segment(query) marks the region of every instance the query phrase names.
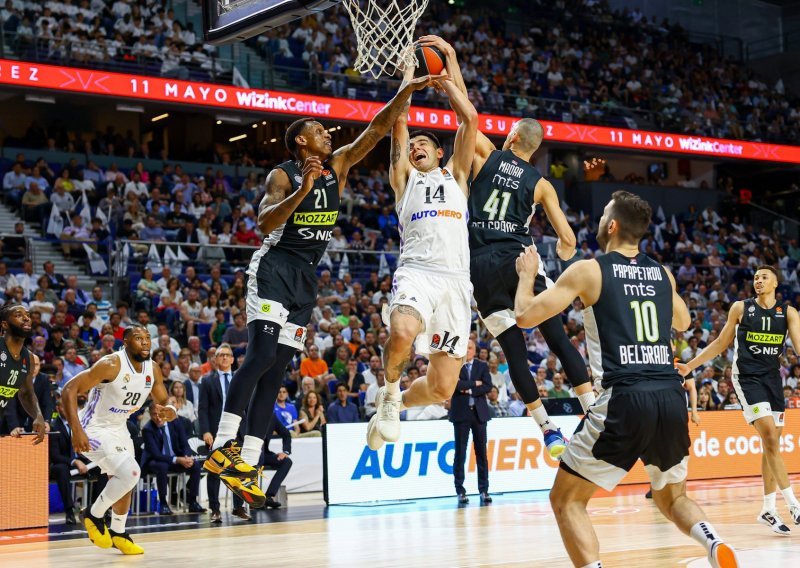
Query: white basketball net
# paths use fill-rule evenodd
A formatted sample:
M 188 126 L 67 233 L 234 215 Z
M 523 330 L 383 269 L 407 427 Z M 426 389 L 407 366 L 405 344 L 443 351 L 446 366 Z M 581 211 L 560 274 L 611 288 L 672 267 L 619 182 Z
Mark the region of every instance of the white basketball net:
M 428 0 L 344 0 L 343 4 L 350 16 L 356 36 L 358 55 L 353 69 L 363 74 L 369 73 L 375 78 L 385 75 L 392 76 L 398 71 L 404 71 L 408 65 L 416 66 L 416 60 L 412 48 L 414 31 L 417 22 L 427 7 Z M 383 3 L 385 7 L 378 6 L 378 2 Z

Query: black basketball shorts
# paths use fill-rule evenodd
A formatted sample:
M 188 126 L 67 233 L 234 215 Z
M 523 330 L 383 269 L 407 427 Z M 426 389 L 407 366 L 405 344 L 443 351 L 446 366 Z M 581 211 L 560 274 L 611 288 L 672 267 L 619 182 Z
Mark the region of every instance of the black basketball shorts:
M 514 312 L 514 302 L 519 280 L 516 270 L 516 260 L 523 249 L 519 245 L 504 247 L 486 246 L 472 255 L 470 261 L 470 275 L 473 286 L 473 296 L 476 302 L 480 316 L 489 331 L 496 337 L 516 324 Z M 554 284 L 541 270 L 534 282 L 534 292 L 539 294 Z
M 310 320 L 312 311 L 316 302 L 317 288 L 317 278 L 315 268 L 293 257 L 263 247 L 254 253 L 247 271 L 247 291 L 246 300 L 248 324 L 253 321 L 273 322 L 280 325 L 279 343 L 303 350 L 307 326 Z M 269 323 L 265 323 L 265 328 L 269 327 Z
M 742 406 L 745 418 L 748 424 L 752 424 L 755 420 L 768 416 L 772 416 L 777 428 L 784 426 L 785 410 L 785 403 L 780 375 L 776 373 L 762 376 L 734 374 L 732 378 L 733 385 Z
M 591 482 L 608 491 L 612 490 L 632 468 L 638 459 L 642 459 L 655 490 L 660 490 L 666 485 L 683 481 L 687 477 L 690 441 L 688 430 L 688 414 L 684 390 L 677 380 L 673 383 L 665 381 L 645 381 L 634 387 L 612 386 L 605 390 L 591 407 L 575 432 L 562 456 L 561 467 L 567 471 Z

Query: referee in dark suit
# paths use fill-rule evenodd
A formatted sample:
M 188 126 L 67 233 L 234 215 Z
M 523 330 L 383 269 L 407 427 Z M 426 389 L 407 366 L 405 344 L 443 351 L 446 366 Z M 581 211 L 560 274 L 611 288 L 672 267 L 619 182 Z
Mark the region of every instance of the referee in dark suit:
M 470 340 L 468 344 L 465 362 L 461 370 L 456 388 L 450 402 L 449 419 L 453 424 L 455 436 L 455 452 L 453 469 L 459 504 L 469 503 L 463 484 L 465 476 L 465 463 L 467 455 L 467 445 L 470 430 L 472 433 L 478 476 L 478 486 L 482 503 L 487 504 L 492 502 L 489 492 L 487 449 L 487 432 L 486 425 L 490 418 L 486 395 L 492 387 L 491 377 L 487 363 L 475 359 L 476 347 L 474 342 Z

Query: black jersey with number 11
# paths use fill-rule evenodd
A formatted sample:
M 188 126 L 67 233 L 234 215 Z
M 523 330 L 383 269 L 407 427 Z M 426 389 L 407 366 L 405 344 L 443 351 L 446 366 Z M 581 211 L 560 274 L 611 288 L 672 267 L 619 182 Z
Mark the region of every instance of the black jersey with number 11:
M 588 352 L 593 376 L 602 379 L 603 388 L 618 385 L 647 388 L 652 381 L 682 381 L 674 366 L 671 335 L 673 304 L 672 299 L 673 289 L 665 270 L 660 264 L 641 253 L 631 259 L 617 252 L 612 252 L 596 259 L 600 266 L 602 276 L 600 297 L 594 305 L 584 310 L 584 320 Z
M 773 307 L 768 309 L 760 306 L 756 300 L 751 298 L 744 301 L 743 312 L 740 323 L 736 326 L 735 339 L 735 347 L 732 373 L 739 375 L 752 375 L 760 377 L 765 375 L 778 373 L 780 366 L 779 357 L 783 350 L 788 327 L 786 314 L 788 305 L 776 303 Z
M 469 244 L 472 251 L 482 247 L 497 244 L 506 244 L 528 246 L 533 243 L 528 228 L 534 209 L 533 197 L 536 185 L 542 177 L 536 167 L 518 157 L 510 150 L 494 150 L 471 184 L 468 204 L 469 210 Z
M 14 400 L 22 384 L 27 378 L 30 367 L 30 355 L 28 349 L 23 346 L 19 359 L 14 359 L 8 348 L 4 337 L 0 337 L 0 421 L 2 421 L 4 415 L 9 405 L 14 404 Z

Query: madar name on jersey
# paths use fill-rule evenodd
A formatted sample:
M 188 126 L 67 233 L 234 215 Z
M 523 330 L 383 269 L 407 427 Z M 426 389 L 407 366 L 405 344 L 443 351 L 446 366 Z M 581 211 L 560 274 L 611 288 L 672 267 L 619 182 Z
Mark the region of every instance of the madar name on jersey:
M 499 164 L 497 173 L 495 173 L 492 180 L 492 184 L 500 188 L 513 189 L 518 189 L 520 185 L 520 179 L 524 173 L 524 169 L 514 163 L 510 163 L 503 160 Z

